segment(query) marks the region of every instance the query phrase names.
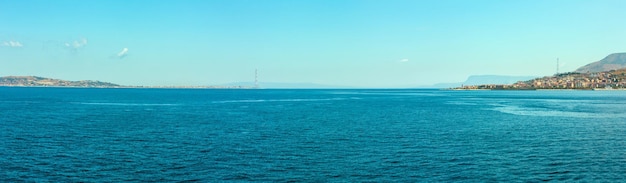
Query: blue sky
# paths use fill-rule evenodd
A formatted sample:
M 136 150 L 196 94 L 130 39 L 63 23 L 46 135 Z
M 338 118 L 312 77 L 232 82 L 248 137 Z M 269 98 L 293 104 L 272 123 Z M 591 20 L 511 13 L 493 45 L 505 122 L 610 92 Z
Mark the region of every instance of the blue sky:
M 581 66 L 601 59 L 610 53 L 626 52 L 626 10 L 626 1 L 590 0 L 527 0 L 521 1 L 479 0 L 264 0 L 216 0 L 178 1 L 122 0 L 95 1 L 58 0 L 54 1 L 6 0 L 0 2 L 0 75 L 33 75 L 71 80 L 98 80 L 130 85 L 214 85 L 232 82 L 254 81 L 254 69 L 259 69 L 259 80 L 266 82 L 307 82 L 343 86 L 372 87 L 404 87 L 463 81 L 470 75 L 488 74 L 532 76 L 552 75 L 556 72 L 556 57 L 560 58 L 562 71 L 572 71 Z

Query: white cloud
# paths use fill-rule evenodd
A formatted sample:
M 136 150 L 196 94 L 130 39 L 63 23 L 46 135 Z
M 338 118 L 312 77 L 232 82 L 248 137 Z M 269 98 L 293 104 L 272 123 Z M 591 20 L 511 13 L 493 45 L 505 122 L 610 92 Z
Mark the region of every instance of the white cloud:
M 3 46 L 14 47 L 23 47 L 23 46 L 20 42 L 16 41 L 5 41 L 4 43 L 3 41 Z
M 87 45 L 88 42 L 87 39 L 83 38 L 79 40 L 75 40 L 72 42 L 67 42 L 66 41 L 65 46 L 69 48 L 78 49 Z
M 404 59 L 399 60 L 399 62 L 407 62 L 410 60 L 408 58 L 404 58 Z
M 117 55 L 118 59 L 119 57 L 120 59 L 125 57 L 126 55 L 127 57 L 128 49 L 129 48 L 123 48 L 122 51 L 120 51 Z

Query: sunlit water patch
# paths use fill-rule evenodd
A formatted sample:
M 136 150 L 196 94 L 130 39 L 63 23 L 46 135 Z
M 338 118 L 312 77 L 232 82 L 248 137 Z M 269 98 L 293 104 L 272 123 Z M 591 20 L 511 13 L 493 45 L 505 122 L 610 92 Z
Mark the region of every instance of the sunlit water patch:
M 508 105 L 498 105 L 491 109 L 493 110 L 505 113 L 513 114 L 517 115 L 538 116 L 566 117 L 574 117 L 591 118 L 608 117 L 604 114 L 600 114 L 587 112 L 579 112 L 563 110 L 543 108 L 533 107 L 512 106 Z M 617 116 L 607 116 L 610 117 L 619 117 Z M 623 115 L 618 116 L 623 118 Z

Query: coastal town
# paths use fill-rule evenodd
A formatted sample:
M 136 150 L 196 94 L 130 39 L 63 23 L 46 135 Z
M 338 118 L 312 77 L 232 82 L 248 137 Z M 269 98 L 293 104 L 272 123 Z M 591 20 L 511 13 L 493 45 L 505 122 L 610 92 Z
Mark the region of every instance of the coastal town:
M 595 72 L 579 73 L 575 72 L 561 73 L 551 76 L 547 76 L 526 81 L 519 81 L 513 84 L 503 85 L 505 84 L 494 84 L 474 85 L 457 87 L 451 89 L 458 90 L 525 90 L 548 89 L 566 89 L 589 90 L 601 90 L 622 89 L 626 89 L 626 69 L 617 69 L 619 70 L 614 70 L 602 72 Z

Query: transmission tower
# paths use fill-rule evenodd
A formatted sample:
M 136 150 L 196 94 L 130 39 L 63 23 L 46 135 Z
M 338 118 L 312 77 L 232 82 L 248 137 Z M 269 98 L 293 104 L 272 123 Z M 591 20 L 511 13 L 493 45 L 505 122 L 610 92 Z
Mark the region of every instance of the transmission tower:
M 557 58 L 556 72 L 556 75 L 560 74 L 559 73 L 559 69 L 560 65 L 559 62 L 559 58 Z
M 258 69 L 255 69 L 255 79 L 254 84 L 255 86 L 253 87 L 258 88 L 259 88 L 258 81 Z

